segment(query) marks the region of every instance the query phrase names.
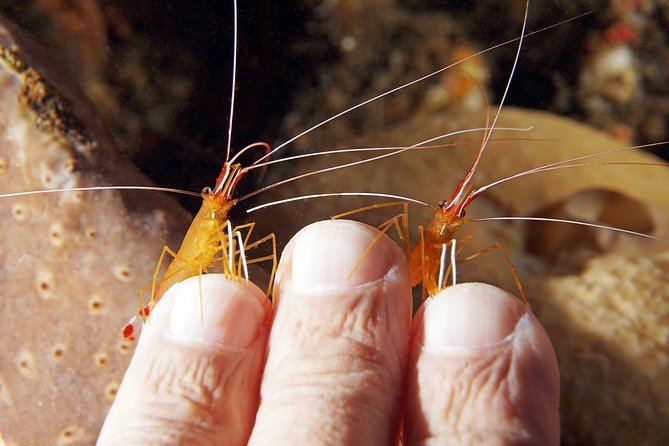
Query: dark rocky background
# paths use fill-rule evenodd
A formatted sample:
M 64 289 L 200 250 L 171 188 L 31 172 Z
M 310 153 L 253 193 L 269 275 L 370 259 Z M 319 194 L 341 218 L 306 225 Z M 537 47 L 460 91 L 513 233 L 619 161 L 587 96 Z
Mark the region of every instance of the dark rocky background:
M 46 43 L 101 110 L 122 149 L 159 185 L 197 190 L 212 183 L 222 164 L 227 133 L 232 45 L 232 4 L 211 0 L 175 1 L 136 0 L 92 1 L 4 0 L 0 10 Z M 460 45 L 480 49 L 519 36 L 524 6 L 522 1 L 453 2 L 430 0 L 376 0 L 367 2 L 341 1 L 290 0 L 282 2 L 239 2 L 239 64 L 233 146 L 238 148 L 260 139 L 273 143 L 286 139 L 290 133 L 364 99 L 373 93 L 419 76 L 450 62 L 451 52 Z M 668 139 L 669 85 L 662 74 L 669 71 L 669 52 L 664 31 L 669 23 L 669 5 L 663 1 L 623 0 L 539 0 L 531 3 L 528 30 L 538 29 L 584 13 L 589 15 L 528 39 L 506 104 L 551 111 L 591 124 L 633 144 Z M 623 98 L 612 98 L 579 80 L 597 53 L 610 44 L 628 46 L 635 59 L 631 69 L 636 80 L 632 91 Z M 506 81 L 516 48 L 512 44 L 483 56 L 491 77 L 481 86 L 489 93 L 491 102 L 497 102 Z M 374 118 L 364 114 L 354 118 L 358 125 L 372 123 L 381 127 L 412 112 L 416 104 L 398 106 L 391 117 Z M 623 89 L 614 79 L 610 90 Z M 346 48 L 353 36 L 355 49 Z

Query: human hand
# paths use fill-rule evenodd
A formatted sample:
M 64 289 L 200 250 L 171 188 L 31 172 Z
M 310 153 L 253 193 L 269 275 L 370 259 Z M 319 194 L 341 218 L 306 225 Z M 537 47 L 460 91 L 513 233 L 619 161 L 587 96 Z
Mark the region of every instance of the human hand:
M 559 444 L 558 367 L 552 346 L 539 322 L 519 300 L 489 284 L 463 284 L 448 288 L 425 302 L 411 324 L 410 289 L 405 254 L 385 235 L 375 244 L 352 276 L 348 276 L 378 231 L 355 222 L 338 220 L 313 224 L 299 232 L 284 250 L 276 278 L 273 308 L 255 285 L 230 281 L 217 274 L 201 277 L 202 306 L 197 276 L 174 286 L 161 299 L 139 339 L 137 349 L 101 432 L 98 444 L 278 445 L 299 444 L 396 444 L 401 430 L 404 444 Z

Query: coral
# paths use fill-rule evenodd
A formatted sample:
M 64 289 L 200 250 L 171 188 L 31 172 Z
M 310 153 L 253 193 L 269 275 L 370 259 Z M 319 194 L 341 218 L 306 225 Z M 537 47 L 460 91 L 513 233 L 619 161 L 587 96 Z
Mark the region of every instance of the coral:
M 0 339 L 4 352 L 0 357 L 0 431 L 6 444 L 48 443 L 57 444 L 81 444 L 93 442 L 105 413 L 113 398 L 133 348 L 122 340 L 119 330 L 137 309 L 136 293 L 149 279 L 166 232 L 177 235 L 187 217 L 171 200 L 116 192 L 70 192 L 62 194 L 28 196 L 0 200 L 3 229 L 0 238 L 0 275 L 3 287 L 0 311 L 3 315 Z M 123 159 L 108 139 L 87 102 L 62 83 L 63 76 L 32 66 L 30 60 L 36 57 L 43 63 L 49 57 L 28 51 L 32 45 L 6 23 L 0 27 L 0 45 L 3 55 L 0 67 L 0 165 L 0 190 L 4 192 L 110 184 L 147 184 L 133 166 Z
M 582 69 L 579 87 L 589 92 L 591 102 L 606 100 L 621 104 L 627 103 L 639 93 L 639 82 L 638 65 L 631 49 L 628 45 L 621 43 L 612 46 L 601 47 L 593 54 L 588 62 Z M 588 105 L 594 109 L 598 105 Z

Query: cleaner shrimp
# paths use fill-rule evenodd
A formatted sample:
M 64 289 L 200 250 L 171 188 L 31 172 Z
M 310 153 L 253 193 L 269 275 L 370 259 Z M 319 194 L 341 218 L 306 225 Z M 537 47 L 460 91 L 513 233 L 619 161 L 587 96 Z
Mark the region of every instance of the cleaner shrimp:
M 256 223 L 233 227 L 228 218 L 228 212 L 237 202 L 291 181 L 305 177 L 301 175 L 281 181 L 237 199 L 232 197 L 240 180 L 250 170 L 268 166 L 278 161 L 269 161 L 269 156 L 319 127 L 351 111 L 398 90 L 444 71 L 447 67 L 358 104 L 315 125 L 273 149 L 267 143 L 257 143 L 246 147 L 231 158 L 233 114 L 235 103 L 237 52 L 237 5 L 235 1 L 234 6 L 234 35 L 232 89 L 230 104 L 226 157 L 221 172 L 213 189 L 205 189 L 202 193 L 203 203 L 192 223 L 178 251 L 164 247 L 154 271 L 151 285 L 140 289 L 139 296 L 140 310 L 123 329 L 124 338 L 131 340 L 135 338 L 138 322 L 146 319 L 157 302 L 170 286 L 189 277 L 202 274 L 213 266 L 217 266 L 229 277 L 238 279 L 243 276 L 248 280 L 248 269 L 245 251 L 266 242 L 272 242 L 272 255 L 251 260 L 255 262 L 274 259 L 267 294 L 270 289 L 276 263 L 276 239 L 272 233 L 249 245 L 249 240 Z M 52 192 L 79 192 L 93 190 L 114 190 L 133 189 L 195 194 L 168 188 L 122 186 L 53 189 L 48 191 L 38 191 L 4 194 L 6 198 Z M 256 147 L 263 147 L 266 153 L 250 166 L 244 167 L 236 162 L 242 154 Z M 162 277 L 158 279 L 163 261 L 168 254 L 173 258 Z M 310 173 L 309 175 L 350 166 L 348 164 Z M 146 291 L 150 291 L 149 302 L 145 306 L 143 295 Z M 392 153 L 374 157 L 366 162 L 394 154 L 391 148 Z M 330 151 L 314 154 L 318 155 L 334 153 Z M 242 237 L 242 230 L 247 231 L 246 236 Z M 479 131 L 482 129 L 472 129 L 468 131 Z
M 74 100 L 60 92 L 39 72 L 22 61 L 24 48 L 0 25 L 1 68 L 0 76 L 6 115 L 0 126 L 5 151 L 0 159 L 0 179 L 6 192 L 0 205 L 6 224 L 0 237 L 3 285 L 2 313 L 7 316 L 1 332 L 4 353 L 0 359 L 0 433 L 10 444 L 49 439 L 58 444 L 91 443 L 109 403 L 113 400 L 129 355 L 138 324 L 146 318 L 169 284 L 213 270 L 221 271 L 236 280 L 246 280 L 248 263 L 269 260 L 276 266 L 275 240 L 271 234 L 256 241 L 250 240 L 254 224 L 231 225 L 228 211 L 248 196 L 236 197 L 238 183 L 247 172 L 279 162 L 268 158 L 288 142 L 269 150 L 265 143 L 253 144 L 231 156 L 232 111 L 230 115 L 226 160 L 214 187 L 200 194 L 169 188 L 143 186 L 131 167 L 113 150 L 102 152 L 107 141 L 94 132 L 99 121 L 94 113 L 67 113 Z M 143 191 L 187 194 L 202 198 L 202 206 L 177 252 L 164 247 L 158 264 L 147 246 L 164 246 L 162 230 L 170 230 L 171 207 L 161 208 L 141 198 Z M 121 297 L 147 284 L 144 278 L 153 276 L 148 306 L 141 301 L 139 310 Z M 88 174 L 101 158 L 111 166 L 119 165 L 120 174 Z M 246 252 L 264 241 L 272 243 L 272 255 L 246 258 Z M 261 147 L 266 153 L 250 165 L 242 166 L 239 157 Z M 114 334 L 122 316 L 138 313 L 123 330 L 124 339 Z M 175 257 L 161 279 L 158 271 L 166 255 Z M 140 191 L 126 201 L 113 191 Z M 23 429 L 25 419 L 42 419 L 38 426 Z M 98 186 L 105 181 L 122 186 Z M 234 87 L 230 110 L 234 109 Z M 33 190 L 36 182 L 43 190 Z
M 473 222 L 512 220 L 539 221 L 579 225 L 617 232 L 659 241 L 668 242 L 663 238 L 635 231 L 593 223 L 572 220 L 543 217 L 495 217 L 468 219 L 465 215 L 467 207 L 479 196 L 487 190 L 503 183 L 529 175 L 569 168 L 591 166 L 586 160 L 595 157 L 617 152 L 628 148 L 612 150 L 594 155 L 588 155 L 564 160 L 533 168 L 493 182 L 481 187 L 475 188 L 471 182 L 497 124 L 517 66 L 526 33 L 529 5 L 527 0 L 517 50 L 509 76 L 498 107 L 473 163 L 448 200 L 440 201 L 434 209 L 434 215 L 426 226 L 418 225 L 419 238 L 415 246 L 407 252 L 412 286 L 422 284 L 423 298 L 434 295 L 445 286 L 445 278 L 450 275 L 454 285 L 457 281 L 457 261 L 465 246 L 473 237 L 467 236 L 458 243 L 454 233 L 466 223 Z M 523 301 L 527 304 L 527 298 L 516 269 L 501 243 L 497 242 L 463 258 L 461 262 L 472 260 L 493 250 L 497 250 L 505 260 Z M 408 221 L 407 205 L 403 203 L 404 211 L 401 217 L 406 225 Z M 400 230 L 400 238 L 408 238 L 408 228 Z M 651 147 L 666 144 L 663 142 L 634 147 Z M 381 225 L 385 232 L 390 226 L 392 220 Z M 650 163 L 643 164 L 667 167 L 665 163 Z M 337 217 L 351 214 L 345 213 Z

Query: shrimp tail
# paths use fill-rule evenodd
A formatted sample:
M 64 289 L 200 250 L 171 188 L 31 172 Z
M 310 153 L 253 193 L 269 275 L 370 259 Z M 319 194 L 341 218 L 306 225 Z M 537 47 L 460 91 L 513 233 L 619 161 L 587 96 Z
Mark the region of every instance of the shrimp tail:
M 146 306 L 139 311 L 134 315 L 129 320 L 124 326 L 122 330 L 122 335 L 124 339 L 128 341 L 133 342 L 138 338 L 143 323 L 147 320 L 150 310 L 148 306 Z

